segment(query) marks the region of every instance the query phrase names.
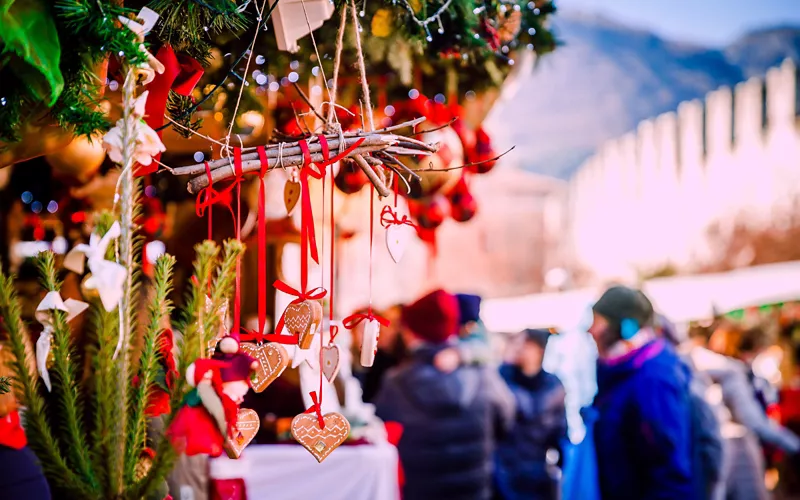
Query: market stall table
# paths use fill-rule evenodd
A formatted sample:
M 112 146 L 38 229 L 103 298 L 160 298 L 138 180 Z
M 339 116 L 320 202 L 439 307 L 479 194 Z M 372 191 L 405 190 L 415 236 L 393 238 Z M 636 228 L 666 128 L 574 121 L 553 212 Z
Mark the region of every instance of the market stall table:
M 317 463 L 310 453 L 298 445 L 251 445 L 245 449 L 239 460 L 233 460 L 224 456 L 210 460 L 210 479 L 214 481 L 242 479 L 245 483 L 247 500 L 305 500 L 311 498 L 324 498 L 328 500 L 399 500 L 398 471 L 398 457 L 396 447 L 387 443 L 373 445 L 340 446 L 323 463 Z

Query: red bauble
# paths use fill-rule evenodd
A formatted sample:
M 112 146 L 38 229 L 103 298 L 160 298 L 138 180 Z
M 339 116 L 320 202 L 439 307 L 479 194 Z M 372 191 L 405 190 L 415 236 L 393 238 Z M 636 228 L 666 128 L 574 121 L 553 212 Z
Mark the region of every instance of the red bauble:
M 474 149 L 470 156 L 470 162 L 478 164 L 469 167 L 469 171 L 480 174 L 487 173 L 496 165 L 497 161 L 492 159 L 497 156 L 491 144 L 491 139 L 481 126 L 475 133 L 476 140 Z
M 472 219 L 477 212 L 478 207 L 477 202 L 469 190 L 465 177 L 462 177 L 457 184 L 448 194 L 448 199 L 451 205 L 450 216 L 458 222 L 466 222 Z
M 361 190 L 369 181 L 366 175 L 352 160 L 343 160 L 340 164 L 340 169 L 334 181 L 337 188 L 342 192 L 346 194 L 353 194 Z
M 426 203 L 413 205 L 415 208 L 412 214 L 416 216 L 419 226 L 424 229 L 434 229 L 438 227 L 443 223 L 449 212 L 448 202 L 445 197 L 438 195 L 432 198 Z

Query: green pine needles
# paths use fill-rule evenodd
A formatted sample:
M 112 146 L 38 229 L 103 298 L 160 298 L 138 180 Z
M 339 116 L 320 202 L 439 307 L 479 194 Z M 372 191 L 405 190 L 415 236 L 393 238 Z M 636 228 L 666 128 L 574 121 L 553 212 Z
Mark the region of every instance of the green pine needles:
M 11 379 L 8 377 L 0 377 L 0 395 L 8 393 L 11 389 Z
M 22 320 L 12 278 L 0 272 L 0 313 L 9 332 L 10 346 L 15 358 L 11 365 L 13 377 L 0 381 L 0 390 L 12 388 L 25 409 L 24 422 L 30 446 L 37 455 L 56 498 L 93 499 L 120 499 L 163 498 L 166 494 L 165 478 L 174 465 L 176 453 L 163 433 L 154 432 L 154 427 L 165 429 L 173 418 L 188 387 L 182 375 L 190 363 L 203 354 L 207 339 L 218 327 L 219 317 L 205 310 L 206 295 L 210 296 L 215 311 L 224 303 L 234 281 L 236 261 L 243 251 L 243 244 L 229 240 L 221 250 L 214 242 L 206 241 L 196 246 L 195 274 L 206 279 L 193 280 L 175 339 L 177 374 L 169 395 L 170 407 L 157 424 L 147 416 L 148 401 L 155 390 L 163 390 L 164 335 L 173 306 L 169 298 L 172 288 L 173 256 L 163 255 L 156 261 L 154 277 L 150 283 L 140 282 L 147 297 L 145 324 L 124 336 L 131 341 L 114 357 L 120 326 L 119 311 L 106 312 L 97 299 L 90 299 L 89 346 L 82 352 L 77 349 L 64 311 L 53 311 L 52 362 L 49 369 L 53 392 L 47 393 L 36 374 L 31 374 L 26 363 L 25 338 L 28 334 Z M 42 252 L 36 259 L 42 286 L 45 291 L 59 291 L 61 285 L 53 252 Z M 102 234 L 114 221 L 109 213 L 98 217 L 96 227 Z M 132 300 L 131 308 L 136 309 L 139 301 Z M 120 379 L 125 394 L 118 393 Z M 143 456 L 147 456 L 147 465 L 143 466 Z M 146 453 L 156 449 L 154 457 Z

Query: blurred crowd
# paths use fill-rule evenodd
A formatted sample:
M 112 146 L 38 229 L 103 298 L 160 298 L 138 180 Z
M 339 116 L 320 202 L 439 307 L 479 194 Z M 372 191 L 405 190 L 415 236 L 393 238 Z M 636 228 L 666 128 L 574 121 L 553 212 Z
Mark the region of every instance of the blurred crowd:
M 402 491 L 405 499 L 666 499 L 753 500 L 796 497 L 800 467 L 800 439 L 797 435 L 797 391 L 798 373 L 794 363 L 780 375 L 778 364 L 798 357 L 798 321 L 782 321 L 769 333 L 765 327 L 719 317 L 705 325 L 675 325 L 657 313 L 643 292 L 623 286 L 610 286 L 594 305 L 587 337 L 593 340 L 598 355 L 596 366 L 597 391 L 591 404 L 580 411 L 586 435 L 580 443 L 569 442 L 564 384 L 542 366 L 549 341 L 560 333 L 553 330 L 533 329 L 504 336 L 506 359 L 498 367 L 496 346 L 480 319 L 480 297 L 437 290 L 409 305 L 395 306 L 382 313 L 393 321 L 381 331 L 374 365 L 357 373 L 364 390 L 364 400 L 375 405 L 378 417 L 403 427 L 398 447 L 403 472 Z

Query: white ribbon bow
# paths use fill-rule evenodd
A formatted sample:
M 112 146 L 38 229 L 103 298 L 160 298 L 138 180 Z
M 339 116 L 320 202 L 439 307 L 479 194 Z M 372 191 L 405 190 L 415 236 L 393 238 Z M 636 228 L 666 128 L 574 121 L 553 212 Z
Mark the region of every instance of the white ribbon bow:
M 66 321 L 69 321 L 81 313 L 88 308 L 88 304 L 79 300 L 69 299 L 63 301 L 58 291 L 52 291 L 47 293 L 36 309 L 35 317 L 44 327 L 36 343 L 36 362 L 38 371 L 48 391 L 51 391 L 51 384 L 47 367 L 47 360 L 51 347 L 51 340 L 54 329 L 54 316 L 52 311 L 56 310 L 63 311 L 67 313 Z
M 105 255 L 108 246 L 112 240 L 120 236 L 120 225 L 116 221 L 102 238 L 96 232 L 91 235 L 89 244 L 78 244 L 65 256 L 64 267 L 79 274 L 84 273 L 84 255 L 92 275 L 85 282 L 86 289 L 97 290 L 104 308 L 107 312 L 113 311 L 118 305 L 123 295 L 123 285 L 127 276 L 127 272 L 124 266 L 112 261 L 106 260 Z

